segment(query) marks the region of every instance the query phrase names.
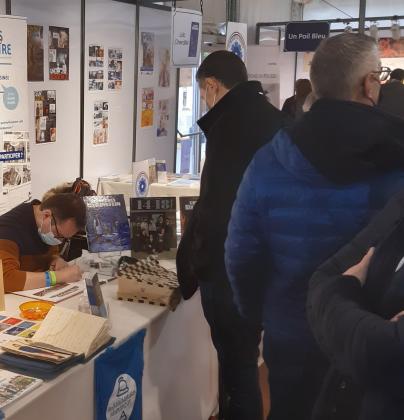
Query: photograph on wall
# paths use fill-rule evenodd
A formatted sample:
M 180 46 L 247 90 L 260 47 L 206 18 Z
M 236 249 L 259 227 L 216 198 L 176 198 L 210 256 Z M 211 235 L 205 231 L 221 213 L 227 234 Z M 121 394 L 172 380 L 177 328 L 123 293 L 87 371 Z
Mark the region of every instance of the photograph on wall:
M 159 52 L 159 60 L 160 64 L 159 75 L 159 81 L 158 83 L 159 87 L 169 87 L 170 85 L 170 50 L 167 48 L 162 48 Z
M 104 47 L 99 45 L 89 45 L 89 91 L 102 91 L 104 88 Z
M 169 115 L 168 111 L 169 107 L 169 100 L 167 99 L 165 100 L 159 100 L 158 103 L 158 115 L 157 136 L 158 138 L 167 137 L 168 135 L 168 131 Z
M 11 190 L 27 185 L 31 182 L 31 169 L 29 165 L 11 164 L 3 165 L 3 194 L 7 194 Z
M 108 138 L 109 116 L 109 103 L 106 101 L 98 100 L 94 101 L 93 124 L 93 145 L 100 145 L 108 143 Z
M 49 31 L 49 80 L 69 80 L 69 28 L 66 28 L 50 26 Z
M 142 88 L 142 99 L 141 122 L 141 128 L 149 127 L 153 126 L 154 116 L 154 88 Z
M 41 91 L 35 91 L 34 94 L 35 135 L 35 144 L 52 143 L 56 142 L 56 90 L 43 90 Z
M 135 257 L 143 258 L 152 255 L 158 255 L 163 259 L 175 258 L 177 245 L 176 230 L 176 197 L 161 197 L 159 198 L 131 198 L 130 203 L 130 219 L 132 235 L 132 249 Z
M 148 32 L 141 32 L 141 36 L 142 58 L 142 63 L 140 69 L 141 73 L 148 74 L 152 74 L 154 70 L 154 54 L 155 56 L 154 45 L 155 37 L 154 33 Z
M 2 148 L 3 152 L 0 153 L 1 160 L 3 161 L 3 158 L 8 158 L 11 163 L 25 164 L 30 163 L 29 133 L 26 131 L 7 131 L 3 133 L 2 146 L 4 147 Z
M 113 91 L 122 90 L 122 79 L 123 57 L 123 53 L 122 48 L 109 48 L 108 51 L 108 90 Z
M 44 58 L 43 35 L 43 26 L 33 25 L 27 25 L 27 69 L 28 81 L 44 81 Z
M 404 57 L 404 38 L 400 38 L 398 41 L 392 38 L 380 38 L 378 42 L 379 42 L 379 49 L 381 58 L 397 58 Z

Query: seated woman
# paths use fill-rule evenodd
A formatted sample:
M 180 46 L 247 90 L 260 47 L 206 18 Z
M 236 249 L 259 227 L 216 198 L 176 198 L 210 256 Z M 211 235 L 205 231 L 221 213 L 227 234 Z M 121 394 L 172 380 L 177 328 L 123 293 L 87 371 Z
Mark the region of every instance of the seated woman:
M 383 211 L 354 240 L 321 266 L 312 278 L 308 295 L 307 314 L 314 336 L 331 362 L 331 367 L 313 414 L 313 420 L 322 419 L 399 420 L 404 419 L 404 316 L 404 232 L 404 193 L 400 193 L 392 199 Z
M 86 209 L 82 198 L 72 193 L 58 193 L 51 196 L 42 202 L 35 200 L 29 203 L 24 203 L 11 210 L 0 217 L 0 257 L 3 267 L 3 275 L 5 292 L 34 289 L 52 285 L 61 282 L 75 282 L 81 279 L 82 274 L 78 266 L 74 265 L 69 266 L 58 254 L 58 247 L 64 240 L 72 237 L 79 231 L 85 229 L 86 219 Z

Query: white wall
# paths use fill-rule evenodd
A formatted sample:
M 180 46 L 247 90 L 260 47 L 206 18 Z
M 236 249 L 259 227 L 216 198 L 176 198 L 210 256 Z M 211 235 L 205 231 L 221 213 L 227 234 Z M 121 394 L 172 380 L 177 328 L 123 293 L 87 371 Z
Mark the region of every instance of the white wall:
M 215 23 L 220 23 L 226 21 L 226 0 L 204 0 L 203 4 L 204 16 L 203 18 L 204 22 Z M 177 7 L 192 9 L 196 10 L 200 10 L 200 0 L 186 0 L 177 3 Z
M 134 87 L 134 56 L 135 52 L 134 43 L 135 6 L 110 0 L 86 0 L 86 49 L 85 103 L 84 170 L 84 178 L 94 184 L 99 176 L 117 173 L 131 173 L 133 142 L 133 109 Z M 104 45 L 104 90 L 100 92 L 89 92 L 88 87 L 88 48 L 89 44 Z M 109 123 L 108 144 L 93 146 L 93 109 L 95 100 L 105 100 L 109 102 Z M 107 85 L 108 47 L 114 47 L 123 48 L 122 90 L 114 92 L 108 92 Z
M 32 175 L 32 187 L 33 197 L 40 198 L 44 192 L 53 186 L 62 182 L 75 179 L 79 174 L 80 104 L 80 77 L 79 70 L 80 48 L 80 0 L 35 0 L 12 0 L 12 14 L 27 17 L 28 24 L 44 25 L 44 82 L 29 82 L 29 102 Z M 35 145 L 34 126 L 34 90 L 56 89 L 57 129 L 57 142 Z M 48 25 L 55 26 L 68 27 L 70 31 L 70 76 L 68 81 L 49 81 L 48 70 Z

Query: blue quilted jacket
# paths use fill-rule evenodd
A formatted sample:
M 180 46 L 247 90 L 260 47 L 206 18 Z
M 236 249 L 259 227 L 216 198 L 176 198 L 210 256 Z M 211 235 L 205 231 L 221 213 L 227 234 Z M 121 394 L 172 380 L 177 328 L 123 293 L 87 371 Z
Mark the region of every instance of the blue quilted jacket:
M 375 211 L 383 207 L 389 198 L 404 186 L 404 174 L 396 170 L 372 175 L 366 179 L 349 184 L 337 184 L 322 175 L 302 154 L 287 132 L 281 130 L 272 141 L 258 151 L 246 171 L 233 207 L 225 248 L 225 262 L 237 306 L 242 315 L 255 321 L 262 319 L 267 333 L 274 338 L 292 341 L 311 337 L 305 314 L 305 304 L 309 279 L 317 267 L 353 238 L 369 221 Z

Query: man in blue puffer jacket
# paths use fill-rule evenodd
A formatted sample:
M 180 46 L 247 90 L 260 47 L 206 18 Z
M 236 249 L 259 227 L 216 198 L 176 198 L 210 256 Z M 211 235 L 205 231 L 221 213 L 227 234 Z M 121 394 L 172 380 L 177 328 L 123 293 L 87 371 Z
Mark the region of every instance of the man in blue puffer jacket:
M 237 306 L 241 314 L 252 321 L 262 320 L 265 329 L 264 346 L 264 357 L 269 369 L 269 378 L 271 393 L 271 420 L 301 420 L 310 419 L 312 409 L 328 364 L 315 343 L 306 320 L 305 305 L 309 279 L 316 268 L 364 227 L 375 212 L 382 207 L 392 195 L 404 186 L 404 120 L 386 114 L 374 107 L 378 100 L 381 81 L 383 77 L 377 46 L 373 39 L 364 35 L 342 34 L 323 41 L 312 60 L 311 79 L 317 100 L 308 113 L 290 129 L 279 131 L 270 143 L 259 150 L 246 171 L 234 204 L 226 242 L 226 266 Z

